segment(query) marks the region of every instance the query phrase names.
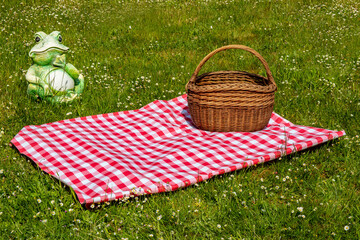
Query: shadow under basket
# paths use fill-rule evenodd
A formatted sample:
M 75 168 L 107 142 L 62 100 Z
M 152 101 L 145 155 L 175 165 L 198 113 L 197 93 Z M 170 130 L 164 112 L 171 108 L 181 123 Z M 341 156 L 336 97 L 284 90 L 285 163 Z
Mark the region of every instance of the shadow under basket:
M 277 87 L 267 63 L 261 55 L 251 48 L 241 45 L 230 45 L 217 49 L 206 56 L 200 63 L 186 86 L 188 103 L 191 117 L 194 124 L 197 128 L 208 131 L 225 132 L 249 132 L 261 130 L 267 125 L 271 117 L 274 105 L 274 97 Z M 234 48 L 248 51 L 257 57 L 262 63 L 266 70 L 267 78 L 254 74 L 242 71 L 222 71 L 206 73 L 198 76 L 199 71 L 206 61 L 218 52 Z

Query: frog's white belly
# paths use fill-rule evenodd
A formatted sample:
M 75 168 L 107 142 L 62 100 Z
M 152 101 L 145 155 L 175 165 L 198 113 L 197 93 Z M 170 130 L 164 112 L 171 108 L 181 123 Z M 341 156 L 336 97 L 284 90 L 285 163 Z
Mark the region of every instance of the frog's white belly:
M 52 71 L 47 75 L 47 81 L 51 87 L 53 89 L 57 91 L 64 91 L 75 88 L 74 87 L 74 81 L 73 79 L 68 73 L 61 69 L 57 69 Z

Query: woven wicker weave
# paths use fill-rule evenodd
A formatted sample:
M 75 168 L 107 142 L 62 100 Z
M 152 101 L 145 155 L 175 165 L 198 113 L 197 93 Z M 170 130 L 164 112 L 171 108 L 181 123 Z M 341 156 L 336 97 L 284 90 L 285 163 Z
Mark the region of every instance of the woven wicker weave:
M 209 131 L 226 132 L 234 131 L 249 132 L 263 129 L 268 123 L 272 113 L 274 104 L 274 95 L 277 87 L 269 68 L 268 64 L 262 56 L 254 50 L 246 46 L 240 45 L 229 45 L 217 49 L 206 56 L 199 64 L 186 86 L 189 109 L 194 125 L 200 129 Z M 266 69 L 267 78 L 254 74 L 242 71 L 222 71 L 206 73 L 199 76 L 198 75 L 202 67 L 211 57 L 217 53 L 229 49 L 241 49 L 249 52 L 256 56 L 261 62 Z

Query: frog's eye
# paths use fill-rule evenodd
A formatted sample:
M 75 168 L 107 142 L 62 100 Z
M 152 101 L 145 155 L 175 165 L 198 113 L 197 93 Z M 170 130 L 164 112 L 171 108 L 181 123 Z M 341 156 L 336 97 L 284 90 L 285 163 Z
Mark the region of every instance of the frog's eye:
M 58 36 L 58 41 L 61 42 L 63 41 L 61 40 L 63 40 L 61 35 Z
M 35 37 L 35 42 L 40 42 L 41 38 L 38 36 Z

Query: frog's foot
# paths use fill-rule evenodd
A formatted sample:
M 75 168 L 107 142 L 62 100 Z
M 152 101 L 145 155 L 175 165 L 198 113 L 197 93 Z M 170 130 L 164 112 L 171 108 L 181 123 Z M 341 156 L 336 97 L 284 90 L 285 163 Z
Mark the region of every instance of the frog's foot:
M 84 86 L 84 78 L 82 74 L 80 74 L 78 78 L 78 79 L 75 80 L 75 83 L 74 92 L 79 95 L 80 94 L 83 92 Z
M 44 88 L 43 87 L 39 85 L 33 84 L 30 83 L 28 86 L 27 93 L 30 97 L 36 100 L 38 100 L 40 98 L 44 98 L 45 94 Z
M 72 91 L 70 91 L 65 95 L 56 95 L 52 97 L 49 97 L 48 100 L 53 103 L 63 103 L 70 102 L 79 97 L 80 96 Z

